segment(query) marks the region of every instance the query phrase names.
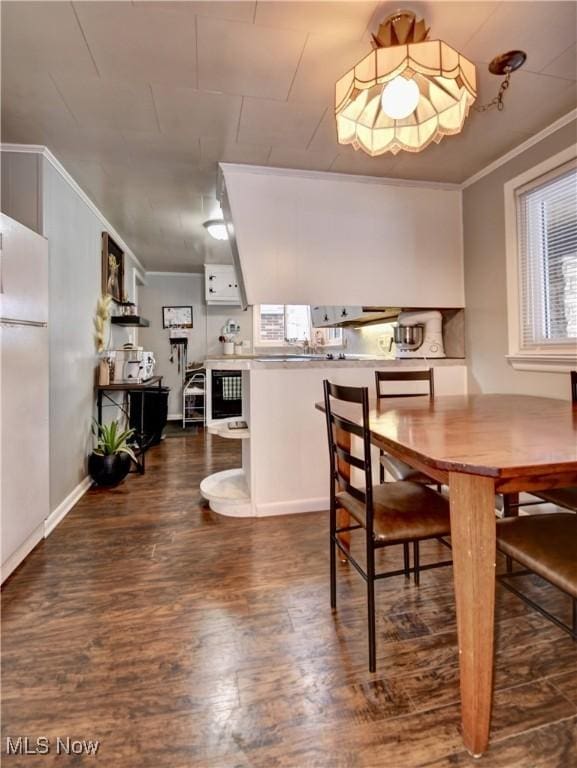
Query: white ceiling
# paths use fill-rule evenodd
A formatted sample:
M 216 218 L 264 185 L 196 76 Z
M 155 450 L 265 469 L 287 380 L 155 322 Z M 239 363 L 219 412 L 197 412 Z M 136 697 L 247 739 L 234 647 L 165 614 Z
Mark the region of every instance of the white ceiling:
M 223 161 L 404 178 L 460 182 L 572 109 L 576 103 L 576 53 L 577 5 L 573 2 L 241 2 L 158 2 L 136 0 L 132 2 L 2 2 L 2 140 L 47 145 L 104 213 L 148 269 L 189 271 L 208 261 L 229 260 L 228 246 L 211 241 L 201 224 L 216 213 L 216 162 Z M 334 81 L 370 50 L 370 35 L 387 14 L 401 6 L 414 10 L 430 23 L 432 38 L 442 38 L 478 64 L 479 104 L 495 96 L 500 80 L 487 72 L 487 63 L 498 53 L 519 47 L 529 53 L 525 67 L 514 75 L 503 112 L 472 113 L 461 135 L 447 138 L 421 153 L 372 158 L 337 143 L 333 113 Z

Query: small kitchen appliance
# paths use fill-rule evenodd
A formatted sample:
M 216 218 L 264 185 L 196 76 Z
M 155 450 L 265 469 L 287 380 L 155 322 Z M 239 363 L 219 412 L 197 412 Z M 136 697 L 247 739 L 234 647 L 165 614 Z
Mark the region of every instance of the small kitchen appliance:
M 140 349 L 123 349 L 121 350 L 116 350 L 115 356 L 114 375 L 114 383 L 129 383 L 139 384 L 144 382 L 153 377 L 155 365 L 154 353 Z
M 424 359 L 433 358 L 445 358 L 442 330 L 442 317 L 441 312 L 434 310 L 401 312 L 398 317 L 397 324 L 394 329 L 394 339 L 396 346 L 396 355 L 397 359 L 416 358 Z

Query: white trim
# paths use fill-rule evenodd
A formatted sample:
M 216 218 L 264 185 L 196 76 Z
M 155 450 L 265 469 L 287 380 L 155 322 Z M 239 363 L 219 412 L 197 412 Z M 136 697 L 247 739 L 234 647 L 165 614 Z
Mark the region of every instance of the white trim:
M 463 190 L 470 186 L 508 162 L 532 147 L 560 129 L 577 119 L 577 109 L 573 109 L 568 113 L 555 121 L 551 124 L 536 134 L 532 136 L 517 146 L 465 180 L 459 187 Z
M 327 497 L 318 497 L 318 498 L 294 500 L 283 502 L 269 502 L 254 505 L 257 517 L 278 516 L 311 512 L 325 511 L 329 509 L 331 500 Z
M 516 370 L 545 372 L 566 374 L 577 369 L 577 354 L 564 356 L 560 355 L 553 355 L 541 356 L 525 354 L 515 354 L 507 355 L 507 359 L 510 365 Z
M 418 180 L 388 177 L 348 174 L 329 171 L 318 171 L 281 168 L 270 166 L 256 166 L 247 164 L 225 163 L 219 163 L 219 168 L 224 172 L 240 172 L 266 176 L 270 175 L 303 178 L 327 181 L 337 181 L 380 185 L 442 189 L 452 191 L 457 191 L 461 190 L 461 184 L 448 182 Z
M 196 277 L 203 278 L 203 272 L 181 272 L 159 271 L 146 271 L 146 277 Z
M 51 533 L 92 485 L 92 479 L 88 476 L 81 481 L 49 515 L 44 522 L 44 537 L 48 537 Z
M 44 523 L 41 523 L 7 560 L 2 564 L 1 571 L 1 582 L 2 584 L 24 560 L 44 537 Z
M 46 146 L 40 145 L 14 144 L 10 143 L 0 143 L 0 151 L 27 154 L 35 154 L 40 155 L 47 159 L 51 164 L 78 195 L 91 211 L 94 213 L 114 239 L 122 248 L 125 252 L 135 263 L 138 267 L 143 276 L 146 272 L 145 268 L 117 231 L 106 218 L 91 199 L 68 172 L 62 164 Z
M 508 360 L 513 367 L 522 370 L 543 370 L 542 366 L 551 371 L 556 366 L 560 366 L 561 371 L 570 371 L 575 359 L 575 348 L 561 349 L 557 346 L 553 349 L 536 351 L 523 349 L 521 345 L 518 242 L 517 213 L 517 191 L 532 181 L 567 163 L 577 157 L 577 147 L 571 146 L 504 183 L 505 226 L 507 302 L 508 342 Z
M 183 417 L 183 413 L 179 413 L 177 414 L 168 414 L 167 417 L 167 421 L 182 421 Z

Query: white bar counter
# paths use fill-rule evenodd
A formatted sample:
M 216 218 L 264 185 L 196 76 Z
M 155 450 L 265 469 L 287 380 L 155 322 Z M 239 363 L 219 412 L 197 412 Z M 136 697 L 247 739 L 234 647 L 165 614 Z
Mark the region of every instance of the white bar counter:
M 243 490 L 237 505 L 230 495 L 229 477 L 222 479 L 226 481 L 222 500 L 218 495 L 218 485 L 206 478 L 200 489 L 210 487 L 211 496 L 208 500 L 214 511 L 231 516 L 262 516 L 288 514 L 329 509 L 329 470 L 326 428 L 323 415 L 313 407 L 323 396 L 323 380 L 327 378 L 338 385 L 368 386 L 371 394 L 375 388 L 375 371 L 379 369 L 398 370 L 435 368 L 435 393 L 439 395 L 465 394 L 467 390 L 467 371 L 464 359 L 400 360 L 371 357 L 340 360 L 313 359 L 281 360 L 282 355 L 263 357 L 212 357 L 204 363 L 208 369 L 243 370 L 243 418 L 247 421 L 249 434 L 242 442 L 242 475 L 235 474 L 235 481 Z

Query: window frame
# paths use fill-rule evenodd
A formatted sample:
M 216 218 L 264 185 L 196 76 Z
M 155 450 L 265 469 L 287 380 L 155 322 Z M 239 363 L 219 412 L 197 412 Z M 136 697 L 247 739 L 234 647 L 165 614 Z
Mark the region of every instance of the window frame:
M 523 346 L 521 316 L 522 312 L 520 283 L 521 279 L 521 262 L 519 246 L 519 220 L 518 197 L 520 193 L 536 187 L 566 173 L 572 167 L 577 165 L 577 148 L 573 146 L 558 153 L 520 175 L 506 182 L 504 186 L 505 212 L 507 306 L 508 332 L 508 349 L 507 360 L 515 368 L 521 370 L 560 372 L 564 373 L 574 369 L 577 363 L 577 343 L 570 341 L 558 343 L 552 342 L 540 345 Z
M 256 348 L 270 348 L 274 349 L 283 348 L 294 348 L 305 342 L 298 341 L 290 342 L 285 341 L 274 342 L 267 340 L 261 340 L 260 333 L 260 326 L 261 304 L 253 305 L 253 346 Z M 341 333 L 341 337 L 340 341 L 335 340 L 325 341 L 322 345 L 323 348 L 334 348 L 343 346 L 342 328 L 340 328 Z M 329 329 L 319 328 L 314 328 L 312 324 L 312 319 L 310 305 L 300 305 L 303 306 L 308 306 L 309 326 L 312 337 L 318 331 L 323 332 Z M 311 345 L 315 346 L 314 337 L 308 340 Z M 285 320 L 285 332 L 286 330 L 286 309 L 284 316 Z M 288 305 L 284 304 L 281 306 L 285 307 Z

